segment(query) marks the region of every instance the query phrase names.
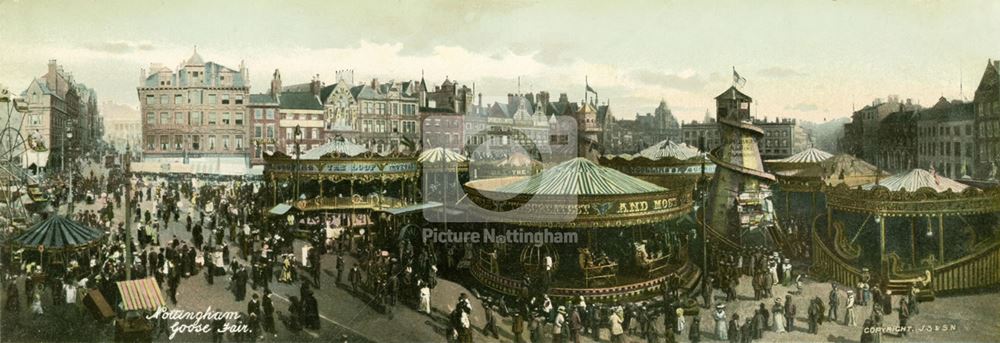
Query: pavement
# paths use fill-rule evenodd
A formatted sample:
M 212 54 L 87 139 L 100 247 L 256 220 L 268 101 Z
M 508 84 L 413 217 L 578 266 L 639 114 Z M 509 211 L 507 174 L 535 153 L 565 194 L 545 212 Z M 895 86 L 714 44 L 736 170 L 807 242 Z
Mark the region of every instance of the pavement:
M 422 314 L 405 305 L 397 304 L 390 315 L 381 313 L 367 299 L 361 298 L 336 285 L 335 256 L 325 254 L 322 258 L 321 289 L 315 290 L 322 322 L 319 330 L 290 331 L 282 325 L 280 319 L 286 316 L 289 296 L 298 294 L 298 284 L 270 283 L 276 314 L 277 336 L 264 335 L 259 342 L 338 342 L 345 334 L 349 342 L 444 342 L 447 325 L 447 317 L 462 292 L 473 294 L 467 288 L 448 280 L 440 280 L 431 297 L 433 315 Z M 883 335 L 883 342 L 1000 342 L 1000 301 L 996 301 L 996 293 L 939 298 L 920 305 L 920 313 L 912 317 L 909 324 L 917 331 L 904 338 Z M 46 314 L 37 317 L 30 314 L 23 303 L 21 314 L 0 313 L 0 342 L 65 341 L 111 341 L 113 334 L 109 326 L 97 324 L 80 309 L 69 306 L 46 306 Z M 761 342 L 858 342 L 861 334 L 861 325 L 871 311 L 870 305 L 856 308 L 858 327 L 852 327 L 835 322 L 821 325 L 818 336 L 805 333 L 807 300 L 818 295 L 825 303 L 830 285 L 806 280 L 801 294 L 792 295 L 799 312 L 795 329 L 788 333 L 767 332 Z M 203 312 L 208 307 L 220 311 L 246 311 L 246 300 L 238 303 L 226 288 L 228 277 L 215 277 L 215 285 L 208 285 L 203 276 L 199 274 L 182 280 L 177 297 L 179 303 L 169 308 Z M 513 341 L 510 319 L 500 319 L 500 340 L 483 336 L 480 331 L 485 323 L 481 303 L 473 298 L 472 322 L 475 342 Z M 744 278 L 737 290 L 741 300 L 727 304 L 727 316 L 736 311 L 743 319 L 760 305 L 752 299 L 749 278 Z M 206 342 L 212 339 L 210 334 L 183 333 L 170 340 L 166 334 L 155 337 L 156 342 Z M 700 328 L 702 341 L 717 341 L 710 311 L 701 311 Z M 171 222 L 160 236 L 165 243 L 174 235 L 183 241 L 191 238 L 181 222 Z M 774 296 L 782 298 L 792 290 L 777 284 L 774 288 Z M 99 202 L 91 205 L 77 204 L 76 210 L 96 209 L 103 204 Z M 885 325 L 897 325 L 895 312 L 885 317 Z M 600 342 L 610 341 L 608 329 L 603 329 Z M 627 343 L 645 341 L 636 336 L 626 336 Z M 141 202 L 143 209 L 153 209 L 154 202 Z M 676 341 L 688 342 L 688 332 L 684 332 Z M 349 269 L 355 261 L 345 256 L 346 265 Z M 664 331 L 660 318 L 656 324 L 660 332 Z M 765 303 L 769 309 L 774 300 L 766 299 Z M 115 217 L 123 218 L 120 208 Z M 255 292 L 248 287 L 248 298 Z M 296 249 L 305 243 L 296 241 Z M 587 336 L 582 342 L 594 342 Z M 844 313 L 842 295 L 841 320 Z M 238 256 L 234 248 L 231 256 Z M 186 202 L 182 208 L 191 208 Z M 687 323 L 694 321 L 688 316 Z

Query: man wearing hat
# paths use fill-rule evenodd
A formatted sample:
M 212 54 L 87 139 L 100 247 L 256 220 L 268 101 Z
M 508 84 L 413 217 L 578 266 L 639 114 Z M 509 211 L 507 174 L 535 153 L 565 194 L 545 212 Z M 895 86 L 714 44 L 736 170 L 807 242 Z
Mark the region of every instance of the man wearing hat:
M 570 338 L 573 343 L 579 343 L 580 341 L 581 332 L 584 326 L 581 317 L 581 313 L 584 307 L 581 307 L 582 303 L 578 303 L 577 306 L 572 307 L 570 314 L 569 324 L 570 334 Z
M 492 335 L 494 338 L 499 339 L 498 328 L 496 322 L 496 318 L 494 314 L 492 303 L 492 299 L 486 295 L 483 300 L 483 304 L 484 314 L 486 319 L 486 323 L 483 328 L 483 335 L 488 336 Z
M 829 294 L 829 301 L 828 320 L 832 322 L 836 322 L 838 315 L 839 298 L 839 294 L 836 284 L 831 284 L 831 290 Z
M 565 317 L 566 313 L 565 306 L 558 306 L 557 313 L 553 324 L 552 335 L 552 342 L 559 343 L 563 342 L 562 337 L 563 331 L 563 327 L 566 321 Z

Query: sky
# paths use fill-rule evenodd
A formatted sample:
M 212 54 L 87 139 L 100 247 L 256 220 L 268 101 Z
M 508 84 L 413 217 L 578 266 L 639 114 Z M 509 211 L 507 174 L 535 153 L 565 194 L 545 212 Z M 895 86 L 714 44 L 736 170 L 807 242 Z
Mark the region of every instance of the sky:
M 803 1 L 571 1 L 467 1 L 463 0 L 395 1 L 116 1 L 0 0 L 0 84 L 20 92 L 35 78 L 45 74 L 47 60 L 55 59 L 79 81 L 96 90 L 100 100 L 136 106 L 140 69 L 157 62 L 173 68 L 191 55 L 195 45 L 203 58 L 235 69 L 245 60 L 250 73 L 251 92 L 265 92 L 275 69 L 280 69 L 284 84 L 308 82 L 314 74 L 327 83 L 334 82 L 335 70 L 354 69 L 356 82 L 377 78 L 381 81 L 419 79 L 422 75 L 434 85 L 448 78 L 476 88 L 487 103 L 506 100 L 507 93 L 548 91 L 555 96 L 565 92 L 573 102 L 583 100 L 585 78 L 619 119 L 653 111 L 662 98 L 681 121 L 700 120 L 714 104 L 713 98 L 731 85 L 733 68 L 748 81 L 741 90 L 754 98 L 756 117 L 796 118 L 818 122 L 849 116 L 854 109 L 891 94 L 930 106 L 940 97 L 971 99 L 988 59 L 1000 57 L 1000 0 L 910 1 L 819 0 Z

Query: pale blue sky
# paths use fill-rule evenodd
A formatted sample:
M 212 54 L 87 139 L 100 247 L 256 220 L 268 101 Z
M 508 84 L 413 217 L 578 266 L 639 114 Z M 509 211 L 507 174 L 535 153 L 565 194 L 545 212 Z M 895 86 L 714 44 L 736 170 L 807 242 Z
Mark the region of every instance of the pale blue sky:
M 245 59 L 254 92 L 264 91 L 274 69 L 281 68 L 286 83 L 307 82 L 313 73 L 332 83 L 335 69 L 355 69 L 357 82 L 369 78 L 418 79 L 423 69 L 429 82 L 439 83 L 446 77 L 475 85 L 489 102 L 517 91 L 516 79 L 520 75 L 522 91 L 568 92 L 572 100 L 582 100 L 585 75 L 603 99 L 609 98 L 616 116 L 629 117 L 636 112 L 649 112 L 664 97 L 682 120 L 699 119 L 713 104 L 712 98 L 729 86 L 732 65 L 749 81 L 744 90 L 758 101 L 758 116 L 794 117 L 817 121 L 850 115 L 852 103 L 860 106 L 892 93 L 930 105 L 940 96 L 959 97 L 959 74 L 963 76 L 966 97 L 970 98 L 988 58 L 1000 58 L 1000 2 L 994 1 L 508 1 L 210 1 L 100 1 L 0 0 L 0 74 L 0 83 L 19 91 L 45 72 L 46 60 L 55 58 L 80 80 L 95 88 L 102 99 L 135 105 L 139 69 L 158 62 L 173 67 L 189 56 L 195 44 L 204 58 L 235 68 Z

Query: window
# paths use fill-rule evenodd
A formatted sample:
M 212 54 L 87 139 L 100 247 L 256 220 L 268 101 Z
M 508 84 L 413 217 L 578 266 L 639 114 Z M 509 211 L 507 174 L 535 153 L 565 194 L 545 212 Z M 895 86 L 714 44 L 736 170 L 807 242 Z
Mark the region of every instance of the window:
M 200 136 L 198 135 L 192 135 L 191 138 L 191 146 L 192 150 L 196 150 L 194 151 L 200 150 Z
M 189 97 L 188 102 L 194 104 L 203 104 L 203 92 L 200 90 L 194 90 L 189 92 Z
M 260 120 L 263 116 L 263 109 L 259 108 L 254 108 L 253 111 L 254 119 Z
M 207 124 L 210 125 L 214 125 L 216 124 L 217 116 L 215 112 L 208 112 Z
M 33 125 L 41 125 L 41 115 L 40 115 L 35 114 L 30 116 L 30 124 Z M 153 121 L 155 122 L 155 114 L 154 117 Z
M 264 118 L 266 119 L 273 120 L 275 117 L 275 109 L 271 108 L 269 108 L 265 110 L 266 117 Z
M 267 138 L 272 139 L 272 141 L 275 137 L 276 131 L 274 124 L 268 124 L 267 127 Z
M 217 104 L 217 98 L 216 94 L 209 94 L 208 97 L 207 103 L 212 105 Z
M 230 95 L 228 94 L 222 94 L 221 97 L 221 104 L 226 105 L 230 104 Z
M 311 131 L 311 135 L 312 139 L 319 139 L 320 137 L 318 128 L 312 128 Z
M 169 112 L 161 112 L 160 115 L 160 124 L 170 124 L 172 120 Z
M 156 122 L 156 114 L 153 112 L 148 112 L 146 115 L 146 123 L 149 124 L 155 124 Z
M 366 119 L 362 121 L 362 132 L 372 132 L 372 120 Z
M 223 135 L 222 138 L 222 144 L 223 150 L 229 150 L 229 136 L 227 135 Z
M 182 150 L 183 146 L 183 136 L 181 135 L 175 135 L 174 138 L 174 146 L 175 150 Z
M 235 98 L 235 104 L 243 104 L 244 98 L 244 96 L 242 95 L 236 95 Z
M 185 125 L 187 117 L 185 116 L 183 112 L 175 112 L 174 115 L 175 124 L 180 125 Z
M 959 142 L 955 142 L 954 147 L 954 156 L 958 156 L 958 157 L 962 156 L 961 143 Z
M 257 124 L 258 125 L 254 125 L 254 137 L 255 139 L 259 139 L 263 137 L 263 128 L 261 125 Z
M 198 111 L 196 111 L 190 113 L 190 125 L 201 125 L 202 123 L 202 112 Z
M 160 135 L 160 150 L 164 151 L 168 149 L 170 137 L 166 135 L 162 135 L 161 137 Z
M 183 96 L 180 94 L 175 94 L 174 97 L 174 104 L 183 104 Z
M 243 150 L 243 136 L 241 135 L 236 135 L 235 138 L 235 149 L 239 151 Z
M 146 103 L 147 105 L 151 105 L 155 104 L 156 100 L 156 96 L 151 94 L 146 96 Z M 34 99 L 33 102 L 37 102 L 37 94 L 33 94 Z
M 244 113 L 242 112 L 236 112 L 233 114 L 233 118 L 235 125 L 243 125 L 244 119 Z
M 160 97 L 160 104 L 163 105 L 167 104 L 169 103 L 169 99 L 168 95 L 164 94 L 163 93 Z
M 215 150 L 215 136 L 213 135 L 209 135 L 208 138 L 208 150 Z
M 223 112 L 221 121 L 223 125 L 229 125 L 230 123 L 230 113 L 228 112 Z

